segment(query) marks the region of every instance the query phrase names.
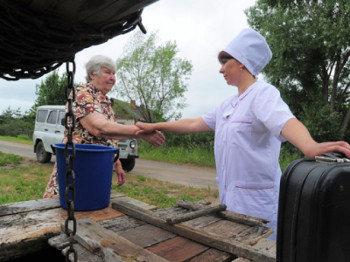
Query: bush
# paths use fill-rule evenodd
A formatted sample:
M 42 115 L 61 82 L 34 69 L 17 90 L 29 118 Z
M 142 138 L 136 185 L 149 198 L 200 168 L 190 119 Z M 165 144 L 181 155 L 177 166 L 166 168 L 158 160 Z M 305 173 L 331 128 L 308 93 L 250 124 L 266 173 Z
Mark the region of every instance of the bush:
M 291 144 L 289 143 L 283 143 L 281 149 L 281 151 L 279 161 L 282 172 L 290 163 L 299 158 L 303 158 L 304 157 L 302 152 Z

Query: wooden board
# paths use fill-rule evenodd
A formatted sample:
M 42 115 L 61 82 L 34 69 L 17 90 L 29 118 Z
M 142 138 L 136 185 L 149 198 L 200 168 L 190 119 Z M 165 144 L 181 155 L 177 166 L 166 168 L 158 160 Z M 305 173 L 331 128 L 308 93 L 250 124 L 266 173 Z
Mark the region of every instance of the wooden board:
M 76 211 L 75 210 L 74 215 L 76 219 L 89 218 L 94 221 L 97 222 L 115 218 L 122 216 L 124 216 L 124 214 L 108 206 L 108 207 L 103 209 L 92 211 Z
M 123 231 L 134 228 L 144 225 L 148 224 L 147 223 L 129 216 L 123 216 L 118 218 L 102 221 L 100 221 L 99 224 L 105 228 L 114 232 L 118 232 Z
M 176 262 L 187 261 L 191 258 L 196 256 L 205 251 L 209 249 L 208 247 L 192 241 L 182 237 L 176 237 L 169 240 L 160 243 L 146 249 L 170 261 Z
M 118 197 L 119 200 L 126 204 L 130 204 L 134 206 L 136 206 L 145 210 L 155 210 L 156 208 L 156 206 L 147 204 L 147 203 L 141 201 L 128 197 Z
M 190 262 L 224 262 L 233 261 L 231 260 L 235 257 L 234 256 L 225 252 L 219 251 L 220 250 L 210 248 L 201 254 L 191 259 Z
M 119 235 L 140 246 L 144 248 L 148 247 L 175 237 L 175 236 L 177 236 L 172 233 L 157 227 L 148 224 L 137 227 L 120 232 L 119 231 Z
M 117 234 L 111 231 L 106 229 L 89 219 L 82 219 L 77 221 L 77 226 L 79 229 L 74 237 L 76 241 L 87 249 L 94 254 L 98 254 L 100 256 L 104 258 L 104 261 L 131 261 L 142 261 L 163 262 L 168 261 L 138 246 Z
M 265 238 L 260 240 L 253 246 L 258 249 L 263 250 L 270 253 L 274 256 L 276 256 L 277 246 L 276 247 L 276 242 L 277 241 Z

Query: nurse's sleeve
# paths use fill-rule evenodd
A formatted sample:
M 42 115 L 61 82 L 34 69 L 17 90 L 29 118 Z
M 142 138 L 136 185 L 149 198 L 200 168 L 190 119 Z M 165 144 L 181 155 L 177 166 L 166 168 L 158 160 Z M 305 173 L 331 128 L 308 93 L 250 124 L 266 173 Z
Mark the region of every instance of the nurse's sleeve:
M 202 118 L 205 123 L 210 129 L 215 130 L 216 122 L 216 117 L 217 109 L 219 108 L 216 108 L 206 114 L 202 115 Z
M 288 120 L 295 117 L 292 113 L 289 107 L 283 100 L 280 95 L 280 92 L 274 86 L 269 85 L 261 87 L 260 94 L 257 95 L 254 102 L 254 112 L 256 116 L 272 134 L 282 142 L 287 140 L 281 134 L 282 129 Z

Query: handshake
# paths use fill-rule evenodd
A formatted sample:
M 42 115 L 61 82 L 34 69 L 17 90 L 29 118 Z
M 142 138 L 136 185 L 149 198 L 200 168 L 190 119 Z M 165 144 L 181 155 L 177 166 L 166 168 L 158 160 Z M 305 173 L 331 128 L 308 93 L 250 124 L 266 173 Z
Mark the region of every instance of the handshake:
M 138 137 L 143 139 L 154 146 L 158 146 L 157 147 L 161 146 L 165 142 L 165 138 L 163 134 L 158 130 L 156 128 L 156 124 L 152 123 L 149 123 L 137 122 L 135 125 L 138 129 L 135 134 Z

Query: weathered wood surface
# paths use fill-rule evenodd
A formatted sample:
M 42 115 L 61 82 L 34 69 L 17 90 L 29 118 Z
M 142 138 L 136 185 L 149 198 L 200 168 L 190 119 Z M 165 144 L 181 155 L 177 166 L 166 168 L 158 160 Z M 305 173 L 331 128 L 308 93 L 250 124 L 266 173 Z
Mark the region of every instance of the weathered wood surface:
M 228 261 L 232 261 L 232 255 L 229 254 L 216 249 L 210 248 L 196 257 L 191 260 L 191 262 L 217 262 L 221 261 L 224 262 Z
M 1 205 L 0 208 L 0 217 L 9 215 L 22 213 L 37 210 L 35 211 L 56 208 L 60 207 L 59 199 L 55 198 L 51 198 L 53 199 L 44 199 L 19 202 L 9 204 Z
M 155 207 L 120 194 L 113 194 L 111 198 L 111 206 L 100 210 L 85 212 L 74 212 L 78 223 L 75 247 L 78 254 L 79 261 L 93 262 L 112 261 L 158 261 L 141 255 L 138 260 L 134 260 L 140 253 L 145 252 L 163 261 L 207 262 L 211 261 L 222 262 L 234 261 L 275 262 L 276 245 L 275 241 L 265 238 L 270 232 L 261 220 L 249 217 L 253 222 L 241 223 L 234 219 L 226 219 L 230 214 L 223 211 L 190 219 L 186 218 L 192 212 L 211 209 L 210 202 L 202 201 L 193 204 L 184 202 L 176 207 L 156 210 Z M 67 216 L 67 211 L 59 207 L 58 199 L 43 199 L 45 200 L 30 201 L 0 206 L 0 257 L 0 261 L 7 261 L 34 251 L 39 251 L 50 246 L 65 252 L 69 243 L 68 239 L 62 231 L 61 227 Z M 185 218 L 186 222 L 170 225 L 165 220 L 170 217 Z M 120 253 L 119 246 L 123 246 L 123 250 L 129 250 L 128 254 Z
M 264 227 L 252 227 L 245 225 L 241 225 L 231 221 L 223 220 L 218 221 L 211 224 L 207 227 L 202 227 L 201 229 L 190 227 L 184 223 L 173 225 L 169 225 L 164 218 L 161 217 L 150 211 L 144 210 L 143 209 L 124 202 L 123 199 L 116 199 L 112 201 L 112 207 L 128 215 L 144 221 L 151 224 L 177 234 L 181 236 L 198 242 L 229 253 L 258 262 L 276 262 L 275 255 L 267 250 L 256 248 L 253 245 L 258 243 L 260 239 L 265 238 L 272 233 L 271 229 Z M 228 229 L 233 230 L 228 233 Z
M 151 247 L 147 248 L 147 249 L 160 256 L 170 261 L 189 261 L 189 259 L 209 249 L 207 246 L 192 241 L 186 238 L 181 237 L 177 236 L 167 241 L 161 242 Z
M 76 241 L 91 252 L 91 253 L 96 254 L 101 257 L 107 262 L 118 261 L 128 261 L 132 262 L 143 261 L 162 262 L 166 262 L 167 260 L 153 253 L 148 251 L 115 233 L 102 227 L 91 220 L 87 219 L 82 219 L 78 221 L 77 226 L 79 229 L 74 237 Z
M 243 258 L 238 258 L 232 261 L 233 262 L 251 262 L 253 261 Z
M 179 237 L 172 233 L 157 227 L 147 224 L 140 220 L 128 216 L 124 216 L 105 221 L 98 222 L 98 224 L 111 231 L 116 232 L 121 236 L 137 245 L 146 249 L 170 261 L 203 262 L 228 262 L 236 257 L 232 255 L 209 247 L 206 247 L 190 240 Z M 104 261 L 102 258 L 89 252 L 79 244 L 76 244 L 79 261 L 96 262 Z M 65 247 L 69 244 L 67 237 L 64 235 L 54 237 L 49 240 L 51 246 L 55 247 L 56 249 L 65 251 Z M 184 243 L 186 244 L 186 248 L 182 248 Z M 175 242 L 174 239 L 178 239 Z
M 206 262 L 212 261 L 223 262 L 231 261 L 235 256 L 218 250 L 209 252 L 212 248 L 207 246 L 203 249 L 203 245 L 187 240 L 186 248 L 182 247 L 185 245 L 178 245 L 184 238 L 178 236 L 168 231 L 146 223 L 138 219 L 128 216 L 126 216 L 108 221 L 102 222 L 100 224 L 116 232 L 130 241 L 151 251 L 171 261 L 176 261 L 197 262 L 201 261 Z M 164 213 L 169 214 L 170 209 L 166 209 Z M 204 254 L 207 254 L 208 260 L 204 260 Z M 208 259 L 216 254 L 215 259 Z M 179 240 L 174 242 L 174 238 Z M 154 212 L 162 212 L 158 210 Z
M 67 216 L 67 211 L 59 207 L 59 199 L 42 199 L 35 201 L 28 201 L 0 206 L 1 207 L 0 226 L 0 261 L 4 261 L 29 254 L 39 251 L 48 246 L 48 239 L 60 233 L 61 229 L 61 225 L 65 220 Z M 96 211 L 82 212 L 75 212 L 76 219 L 79 219 L 88 217 L 94 221 L 98 221 L 124 216 L 124 214 L 110 207 Z M 114 194 L 111 198 L 122 197 L 125 195 L 119 194 Z M 29 211 L 25 212 L 26 208 Z
M 122 194 L 121 196 L 117 195 L 119 196 L 114 198 L 118 198 L 122 199 L 123 202 L 126 203 L 136 206 L 145 210 L 155 210 L 156 208 L 156 206 L 152 205 L 150 205 L 141 201 L 128 197 L 123 196 Z
M 118 233 L 120 234 L 118 235 L 122 236 L 132 242 L 144 248 L 147 248 L 154 245 L 160 243 L 158 242 L 163 242 L 175 237 L 176 235 L 170 232 L 163 230 L 159 228 L 152 225 L 146 224 L 141 226 L 134 228 L 129 229 Z

